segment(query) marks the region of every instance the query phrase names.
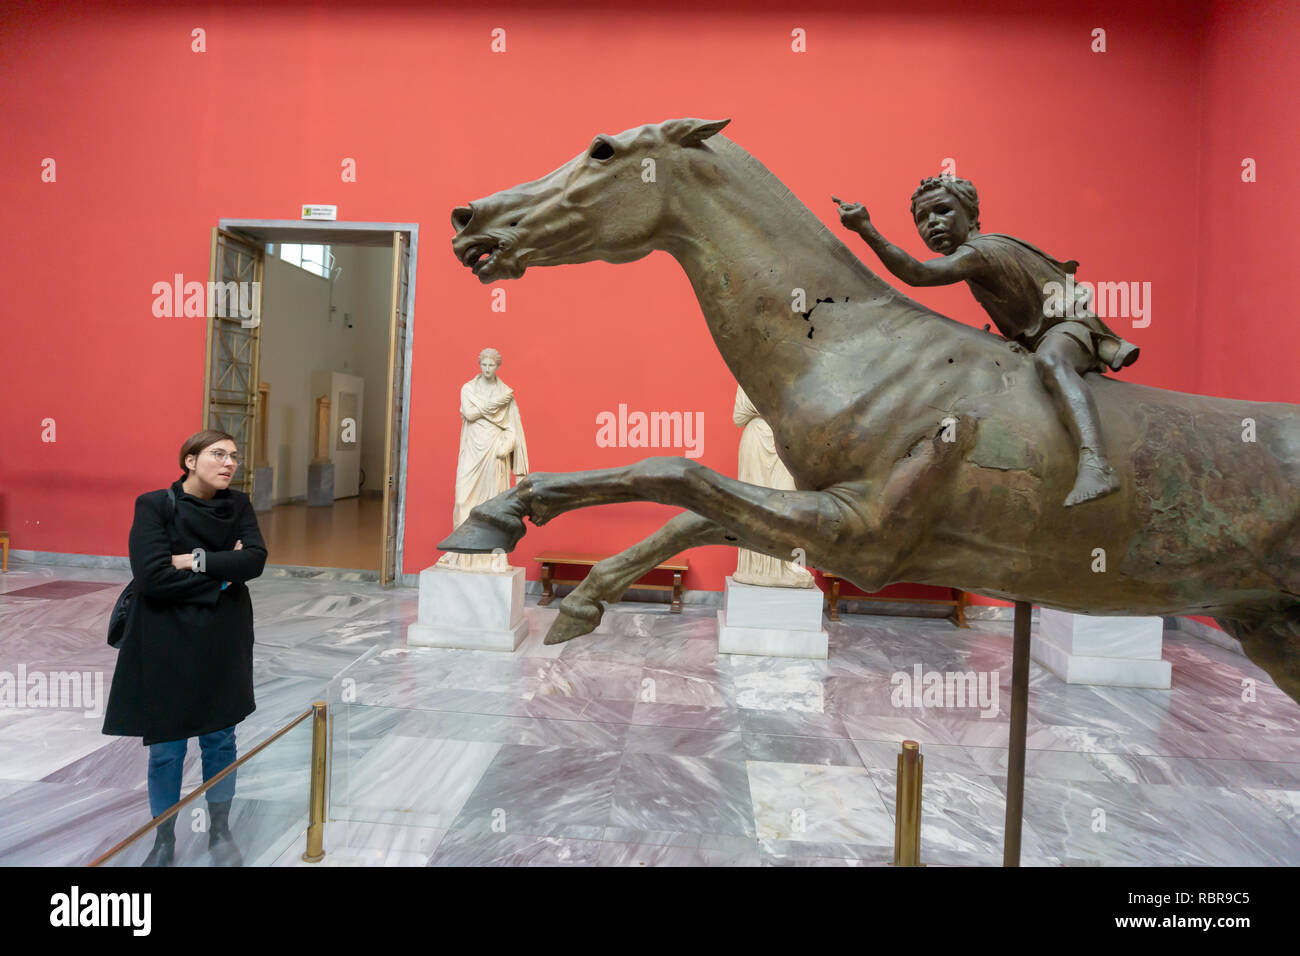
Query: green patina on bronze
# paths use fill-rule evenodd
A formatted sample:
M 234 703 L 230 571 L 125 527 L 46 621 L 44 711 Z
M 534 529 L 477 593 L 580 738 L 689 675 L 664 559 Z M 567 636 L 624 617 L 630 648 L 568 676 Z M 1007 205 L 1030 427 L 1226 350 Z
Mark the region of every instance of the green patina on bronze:
M 1006 471 L 1013 470 L 1031 470 L 1037 462 L 1036 456 L 1032 455 L 1022 436 L 1009 428 L 1002 421 L 988 420 L 982 423 L 978 442 L 968 457 L 969 461 L 978 466 Z

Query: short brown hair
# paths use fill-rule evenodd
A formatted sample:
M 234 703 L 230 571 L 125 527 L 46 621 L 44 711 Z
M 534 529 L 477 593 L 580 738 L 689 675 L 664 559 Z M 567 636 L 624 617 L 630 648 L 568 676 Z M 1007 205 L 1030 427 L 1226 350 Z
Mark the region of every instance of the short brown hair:
M 913 219 L 915 219 L 917 200 L 925 193 L 940 189 L 944 190 L 961 206 L 975 229 L 979 230 L 979 197 L 974 185 L 969 180 L 958 178 L 950 174 L 945 173 L 935 177 L 928 177 L 921 180 L 920 185 L 911 196 L 911 211 Z
M 187 476 L 190 470 L 185 461 L 186 457 L 190 455 L 198 456 L 204 449 L 222 440 L 228 440 L 237 443 L 233 436 L 223 431 L 212 429 L 204 429 L 190 436 L 182 445 L 179 456 L 179 461 L 182 472 Z

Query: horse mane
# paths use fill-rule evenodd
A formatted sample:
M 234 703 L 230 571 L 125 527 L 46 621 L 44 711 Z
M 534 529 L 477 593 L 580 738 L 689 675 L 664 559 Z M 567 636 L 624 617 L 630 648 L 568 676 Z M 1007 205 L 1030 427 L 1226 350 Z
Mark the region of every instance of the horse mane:
M 726 137 L 718 134 L 708 140 L 709 144 L 734 164 L 770 195 L 774 203 L 802 214 L 797 217 L 791 217 L 791 221 L 799 221 L 811 226 L 813 234 L 837 260 L 847 266 L 868 284 L 882 286 L 892 289 L 882 278 L 871 270 L 797 196 L 792 190 L 758 159 L 738 144 Z
M 973 334 L 986 339 L 988 334 L 967 324 L 943 315 L 906 295 L 868 267 L 788 186 L 759 160 L 738 144 L 721 134 L 717 134 L 706 140 L 707 144 L 767 193 L 774 204 L 790 210 L 789 222 L 796 223 L 809 230 L 812 237 L 823 245 L 829 254 L 862 282 L 868 297 L 890 297 L 906 312 L 910 312 L 907 321 L 937 321 L 950 331 Z

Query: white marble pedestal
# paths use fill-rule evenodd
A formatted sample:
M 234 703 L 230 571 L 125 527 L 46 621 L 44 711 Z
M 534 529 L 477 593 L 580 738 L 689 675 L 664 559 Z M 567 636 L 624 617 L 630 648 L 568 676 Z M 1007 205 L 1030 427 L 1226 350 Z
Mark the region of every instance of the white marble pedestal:
M 524 616 L 524 568 L 513 568 L 504 573 L 463 571 L 433 566 L 420 572 L 417 622 L 408 626 L 407 645 L 490 650 L 513 652 L 528 634 L 528 623 Z
M 742 654 L 780 657 L 828 659 L 828 633 L 822 628 L 823 594 L 819 588 L 797 588 L 757 586 L 737 583 L 729 575 L 725 582 L 724 607 L 718 611 L 719 635 L 719 653 Z
M 335 470 L 332 462 L 309 463 L 307 495 L 307 503 L 309 507 L 328 507 L 333 505 L 335 500 L 334 491 Z
M 274 466 L 267 465 L 259 467 L 254 470 L 254 485 L 252 497 L 254 511 L 260 514 L 272 510 L 274 505 Z
M 1164 622 L 1160 617 L 1091 616 L 1041 608 L 1039 630 L 1031 640 L 1031 658 L 1067 683 L 1163 689 L 1171 688 L 1171 664 L 1161 658 Z

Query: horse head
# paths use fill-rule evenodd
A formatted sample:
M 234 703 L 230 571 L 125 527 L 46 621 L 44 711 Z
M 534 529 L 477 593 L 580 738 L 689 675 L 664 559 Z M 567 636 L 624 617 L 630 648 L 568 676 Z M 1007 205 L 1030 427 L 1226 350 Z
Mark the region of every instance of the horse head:
M 587 149 L 542 178 L 506 189 L 452 210 L 453 252 L 484 284 L 521 277 L 529 266 L 548 266 L 601 260 L 615 264 L 634 261 L 661 247 L 660 237 L 671 208 L 670 190 L 655 187 L 663 174 L 690 168 L 679 161 L 682 151 L 709 149 L 703 143 L 731 122 L 684 118 L 633 128 L 616 135 L 598 134 Z

